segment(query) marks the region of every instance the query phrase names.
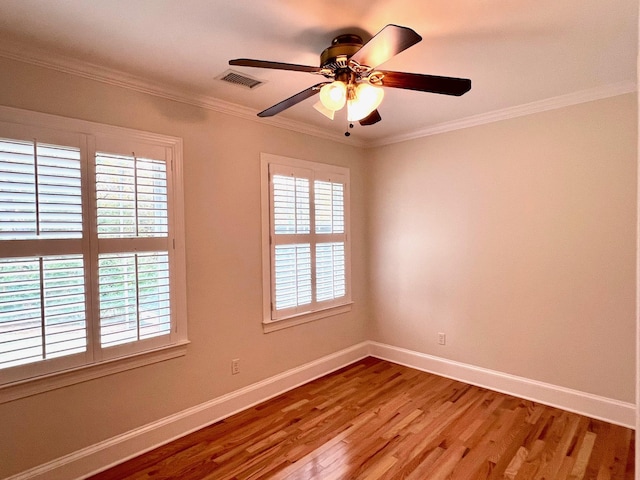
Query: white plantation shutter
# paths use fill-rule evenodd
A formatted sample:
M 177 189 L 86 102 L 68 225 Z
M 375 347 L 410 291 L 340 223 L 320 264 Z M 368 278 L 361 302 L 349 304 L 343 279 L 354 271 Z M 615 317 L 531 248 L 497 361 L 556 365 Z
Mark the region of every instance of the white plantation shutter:
M 186 340 L 183 281 L 176 284 L 176 278 L 184 279 L 183 237 L 176 234 L 176 223 L 182 228 L 182 217 L 176 214 L 176 204 L 180 204 L 181 170 L 174 172 L 172 166 L 180 150 L 178 139 L 82 123 L 79 129 L 98 130 L 93 134 L 0 122 L 0 387 L 8 384 L 149 351 L 157 352 Z
M 85 263 L 86 259 L 82 244 L 84 221 L 83 210 L 81 153 L 78 146 L 57 145 L 37 140 L 0 139 L 0 373 L 11 367 L 35 364 L 44 361 L 59 368 L 68 368 L 83 363 L 88 347 Z M 7 382 L 22 377 L 19 372 L 6 376 Z M 40 366 L 30 370 L 38 374 Z
M 280 320 L 349 303 L 347 229 L 346 210 L 347 175 L 337 167 L 329 167 L 330 173 L 309 162 L 295 162 L 291 165 L 269 162 L 269 207 L 270 217 L 269 228 L 271 287 L 270 320 Z
M 311 231 L 310 202 L 310 179 L 302 177 L 305 173 L 299 171 L 297 177 L 287 171 L 286 174 L 275 173 L 272 177 L 273 213 L 273 232 L 277 238 L 274 247 L 274 275 L 273 275 L 275 310 L 299 311 L 299 307 L 311 304 L 312 298 L 311 265 L 311 248 L 308 238 L 306 243 L 291 243 L 307 237 Z
M 346 296 L 345 237 L 344 183 L 329 180 L 315 180 L 314 184 L 315 200 L 315 230 L 319 237 L 316 247 L 316 288 L 318 301 L 330 301 Z M 323 243 L 324 237 L 335 241 Z
M 100 346 L 106 349 L 117 347 L 116 354 L 126 345 L 125 349 L 138 349 L 142 343 L 146 344 L 144 348 L 152 348 L 170 341 L 171 329 L 169 240 L 167 162 L 160 160 L 97 151 L 95 159 L 97 223 L 98 238 L 101 239 L 98 259 Z

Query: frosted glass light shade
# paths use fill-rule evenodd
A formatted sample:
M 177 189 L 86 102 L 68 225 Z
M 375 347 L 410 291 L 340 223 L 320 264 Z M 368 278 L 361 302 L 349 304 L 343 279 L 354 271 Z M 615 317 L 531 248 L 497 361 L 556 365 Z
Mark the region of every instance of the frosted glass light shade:
M 348 112 L 348 121 L 358 121 L 366 117 L 378 107 L 382 101 L 384 96 L 384 91 L 382 87 L 375 86 L 368 83 L 359 83 L 355 90 L 355 97 L 347 102 Z
M 341 81 L 335 81 L 323 86 L 320 90 L 320 100 L 324 106 L 329 110 L 334 111 L 340 110 L 345 105 L 347 94 L 347 87 L 345 83 Z
M 335 111 L 327 108 L 324 105 L 320 100 L 313 105 L 314 108 L 328 118 L 332 120 L 334 119 Z

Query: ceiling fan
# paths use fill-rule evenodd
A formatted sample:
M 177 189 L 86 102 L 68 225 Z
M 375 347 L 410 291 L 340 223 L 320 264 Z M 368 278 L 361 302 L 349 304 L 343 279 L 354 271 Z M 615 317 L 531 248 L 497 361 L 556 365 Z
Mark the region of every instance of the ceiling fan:
M 422 40 L 421 36 L 408 27 L 389 24 L 364 45 L 361 36 L 353 34 L 342 34 L 333 39 L 331 46 L 322 52 L 319 67 L 242 58 L 229 61 L 229 65 L 296 71 L 322 75 L 330 80 L 318 83 L 258 113 L 258 117 L 267 117 L 275 115 L 319 93 L 320 100 L 314 107 L 332 120 L 335 112 L 347 105 L 347 118 L 349 122 L 357 121 L 362 125 L 372 125 L 380 121 L 381 117 L 377 109 L 382 101 L 384 94 L 382 87 L 390 87 L 457 96 L 462 95 L 471 89 L 471 80 L 467 79 L 391 71 L 377 70 L 378 66 Z

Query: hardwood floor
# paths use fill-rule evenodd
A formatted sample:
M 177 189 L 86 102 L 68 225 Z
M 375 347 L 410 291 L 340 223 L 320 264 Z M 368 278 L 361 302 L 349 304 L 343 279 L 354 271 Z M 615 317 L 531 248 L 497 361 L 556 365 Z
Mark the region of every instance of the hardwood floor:
M 372 358 L 368 358 L 226 419 L 95 476 L 93 480 L 119 479 L 276 479 L 280 480 L 385 479 L 437 480 L 442 479 L 558 479 L 634 479 L 634 434 L 632 430 Z

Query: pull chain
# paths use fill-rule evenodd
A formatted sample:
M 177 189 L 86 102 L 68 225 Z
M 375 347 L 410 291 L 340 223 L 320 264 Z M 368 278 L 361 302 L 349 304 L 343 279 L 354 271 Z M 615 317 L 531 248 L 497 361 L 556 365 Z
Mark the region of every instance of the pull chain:
M 348 131 L 349 130 L 345 131 L 344 135 L 347 137 L 348 137 L 352 134 Z M 348 124 L 348 129 L 352 129 L 354 126 L 353 122 Z

